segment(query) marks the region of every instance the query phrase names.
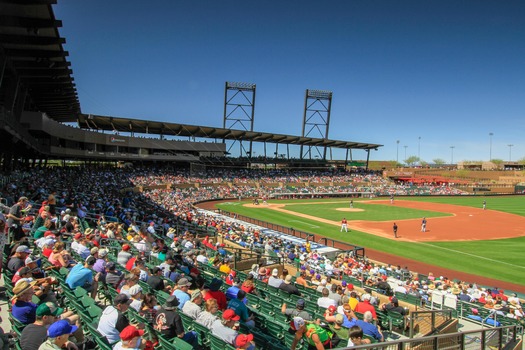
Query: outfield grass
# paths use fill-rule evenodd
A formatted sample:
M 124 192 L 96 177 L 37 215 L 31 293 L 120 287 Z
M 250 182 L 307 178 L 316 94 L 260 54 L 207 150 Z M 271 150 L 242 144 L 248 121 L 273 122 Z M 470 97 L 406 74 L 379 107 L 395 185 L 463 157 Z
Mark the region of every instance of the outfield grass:
M 477 241 L 432 242 L 405 242 L 388 239 L 353 230 L 351 234 L 339 233 L 339 227 L 332 225 L 293 216 L 262 207 L 254 208 L 243 207 L 239 202 L 218 205 L 222 209 L 304 231 L 310 232 L 363 247 L 385 252 L 445 268 L 510 282 L 525 285 L 525 264 L 523 260 L 523 249 L 525 245 L 525 237 L 508 239 Z M 397 199 L 432 202 L 481 207 L 483 200 L 487 200 L 487 208 L 525 216 L 525 196 L 513 197 L 405 197 Z M 349 206 L 349 200 L 333 199 L 335 200 L 281 200 L 278 204 L 291 204 L 285 209 L 340 222 L 345 213 L 334 209 Z M 373 209 L 367 207 L 376 207 L 377 213 L 368 215 L 368 220 L 392 220 L 438 216 L 442 216 L 442 213 L 379 205 L 369 205 L 354 199 L 354 208 L 366 208 L 365 212 L 351 212 L 352 219 L 365 220 L 366 212 Z M 497 231 L 497 222 L 493 228 Z M 314 202 L 318 204 L 301 204 Z M 420 271 L 425 274 L 430 271 Z

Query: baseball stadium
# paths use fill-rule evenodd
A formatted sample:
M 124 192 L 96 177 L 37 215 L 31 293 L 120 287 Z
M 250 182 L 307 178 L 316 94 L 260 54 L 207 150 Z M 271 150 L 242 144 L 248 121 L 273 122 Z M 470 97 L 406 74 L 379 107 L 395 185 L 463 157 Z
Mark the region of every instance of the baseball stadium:
M 525 173 L 520 162 L 463 162 L 420 166 L 369 159 L 382 144 L 329 139 L 332 91 L 305 89 L 302 136 L 254 131 L 256 83 L 225 82 L 223 127 L 183 124 L 82 112 L 72 69 L 52 6 L 56 1 L 8 1 L 0 5 L 0 187 L 1 319 L 0 348 L 5 349 L 260 349 L 522 349 L 525 293 L 525 196 Z M 342 150 L 345 159 L 332 159 L 332 149 Z M 354 159 L 356 150 L 366 155 L 365 159 Z M 321 130 L 320 137 L 309 133 L 312 129 Z M 265 152 L 254 152 L 256 143 Z

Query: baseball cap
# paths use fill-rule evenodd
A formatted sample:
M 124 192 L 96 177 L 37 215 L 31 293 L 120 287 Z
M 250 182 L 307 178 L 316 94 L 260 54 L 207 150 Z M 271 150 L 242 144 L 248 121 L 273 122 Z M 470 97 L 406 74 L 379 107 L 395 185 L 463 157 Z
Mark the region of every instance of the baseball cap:
M 228 309 L 224 311 L 222 316 L 224 320 L 231 320 L 236 321 L 240 320 L 240 316 L 236 315 L 234 310 L 230 309 Z
M 27 274 L 27 273 L 31 272 L 31 268 L 30 268 L 26 266 L 24 267 L 23 267 L 18 271 L 20 272 L 18 272 L 20 276 Z
M 124 304 L 131 304 L 132 300 L 125 294 L 119 294 L 113 300 L 115 305 Z
M 57 306 L 54 303 L 50 302 L 46 302 L 41 304 L 40 304 L 36 310 L 36 315 L 39 316 L 57 316 L 63 313 L 64 309 Z
M 343 315 L 339 314 L 338 313 L 335 317 L 335 322 L 340 325 L 343 324 L 344 320 L 344 319 Z
M 122 250 L 127 251 L 131 249 L 130 245 L 126 244 L 125 243 L 122 247 Z
M 132 325 L 130 325 L 126 327 L 120 332 L 120 338 L 124 341 L 128 341 L 136 337 L 140 337 L 144 334 L 144 330 L 141 330 L 136 327 Z
M 109 261 L 106 265 L 106 268 L 111 271 L 115 270 L 116 269 L 116 265 L 115 263 L 110 261 L 110 263 Z
M 277 269 L 273 269 L 272 272 L 272 276 L 278 276 L 278 270 Z
M 305 299 L 300 298 L 299 300 L 298 298 L 296 305 L 302 307 L 306 306 L 305 305 Z
M 26 253 L 30 254 L 31 252 L 31 251 L 28 246 L 24 245 L 21 245 L 17 247 L 16 252 L 17 253 Z
M 65 320 L 60 320 L 50 325 L 47 332 L 48 337 L 53 338 L 67 334 L 71 334 L 75 332 L 78 328 L 77 326 L 74 326 L 69 323 L 69 321 Z
M 254 337 L 253 334 L 240 334 L 236 337 L 235 341 L 235 345 L 238 347 L 244 346 L 249 343 L 253 341 Z
M 77 240 L 81 238 L 82 238 L 83 235 L 81 233 L 77 233 L 76 235 L 75 233 L 74 239 L 78 239 Z
M 337 309 L 337 307 L 333 305 L 331 305 L 328 307 L 328 311 L 332 313 L 334 313 Z
M 182 278 L 178 281 L 177 285 L 180 286 L 187 286 L 187 287 L 191 286 L 191 284 L 188 280 L 187 278 Z
M 95 264 L 96 263 L 96 259 L 92 256 L 88 256 L 90 257 L 87 257 L 85 261 L 87 265 L 90 265 L 91 266 Z
M 108 250 L 104 249 L 100 249 L 98 252 L 99 256 L 100 257 L 102 258 L 108 255 Z
M 34 262 L 36 263 L 37 262 L 41 259 L 40 258 L 36 258 L 32 256 L 28 256 L 25 260 L 25 265 L 27 265 Z
M 305 323 L 304 319 L 300 317 L 296 316 L 298 317 L 294 317 L 292 321 L 291 320 L 290 325 L 293 330 L 297 330 L 301 328 Z
M 137 294 L 142 292 L 142 289 L 140 285 L 136 284 L 129 288 L 128 293 L 133 296 Z
M 90 251 L 91 255 L 94 255 L 99 252 L 99 248 L 97 247 L 92 247 Z
M 191 295 L 191 301 L 193 301 L 199 297 L 203 296 L 202 295 L 201 291 L 199 290 L 195 290 Z
M 365 294 L 363 295 L 362 295 L 361 299 L 363 300 L 367 300 L 369 301 L 371 299 L 371 295 L 369 294 Z

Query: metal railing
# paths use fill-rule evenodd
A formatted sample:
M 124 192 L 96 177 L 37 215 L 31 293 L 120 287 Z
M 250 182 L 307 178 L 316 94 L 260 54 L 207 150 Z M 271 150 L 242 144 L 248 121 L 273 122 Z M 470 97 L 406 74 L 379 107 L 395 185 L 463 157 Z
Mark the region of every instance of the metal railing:
M 413 338 L 415 334 L 415 329 L 419 329 L 419 333 L 427 335 L 437 332 L 439 328 L 454 318 L 454 314 L 453 310 L 448 310 L 418 310 L 410 312 L 409 323 L 409 337 Z
M 406 350 L 410 349 L 425 350 L 468 350 L 501 349 L 514 344 L 518 344 L 521 339 L 518 335 L 521 333 L 518 326 L 506 326 L 501 327 L 462 332 L 451 333 L 418 338 L 393 341 L 354 346 L 350 348 L 344 347 L 336 348 L 339 349 L 371 349 L 394 350 Z

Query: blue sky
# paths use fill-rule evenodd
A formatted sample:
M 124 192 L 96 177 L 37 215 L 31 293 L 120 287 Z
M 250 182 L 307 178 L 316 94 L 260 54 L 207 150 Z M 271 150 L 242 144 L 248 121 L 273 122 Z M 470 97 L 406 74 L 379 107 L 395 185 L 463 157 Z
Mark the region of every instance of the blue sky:
M 56 17 L 64 22 L 59 34 L 65 36 L 83 113 L 222 127 L 224 108 L 224 83 L 228 81 L 257 83 L 254 131 L 301 135 L 305 89 L 329 90 L 333 92 L 329 138 L 333 139 L 384 144 L 382 148 L 371 153 L 371 160 L 393 160 L 415 155 L 428 162 L 438 158 L 448 161 L 489 160 L 491 132 L 493 158 L 516 160 L 525 157 L 525 1 L 472 1 L 452 0 L 430 1 L 355 0 L 337 1 L 134 1 L 62 1 L 53 7 Z M 366 152 L 354 150 L 353 159 L 363 159 Z M 344 153 L 334 150 L 334 158 L 344 159 Z M 262 146 L 255 146 L 256 154 L 262 154 Z

